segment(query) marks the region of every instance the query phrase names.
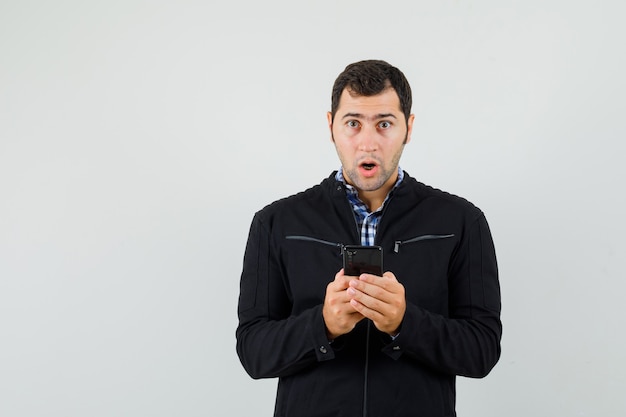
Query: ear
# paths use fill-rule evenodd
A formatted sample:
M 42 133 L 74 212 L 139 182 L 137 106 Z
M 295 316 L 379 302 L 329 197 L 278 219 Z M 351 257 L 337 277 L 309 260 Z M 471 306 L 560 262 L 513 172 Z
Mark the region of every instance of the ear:
M 406 139 L 404 144 L 406 144 L 410 142 L 411 140 L 412 130 L 415 117 L 415 115 L 413 114 L 411 114 L 407 122 L 407 132 Z
M 332 131 L 333 121 L 333 117 L 331 111 L 327 112 L 327 121 L 330 133 L 330 138 L 332 143 L 333 142 L 334 144 L 334 139 Z

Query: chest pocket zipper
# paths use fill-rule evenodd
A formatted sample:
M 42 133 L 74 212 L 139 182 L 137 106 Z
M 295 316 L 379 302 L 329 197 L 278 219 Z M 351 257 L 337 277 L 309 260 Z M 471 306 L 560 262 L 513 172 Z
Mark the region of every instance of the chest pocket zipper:
M 448 234 L 446 235 L 424 235 L 402 241 L 398 240 L 394 244 L 394 252 L 399 253 L 400 246 L 405 244 L 412 243 L 425 240 L 433 240 L 450 238 L 456 236 L 453 234 Z
M 285 237 L 288 240 L 296 240 L 312 242 L 319 243 L 330 246 L 332 246 L 340 248 L 340 254 L 343 254 L 344 245 L 340 243 L 337 243 L 324 240 L 312 237 L 307 236 L 295 235 L 289 235 Z

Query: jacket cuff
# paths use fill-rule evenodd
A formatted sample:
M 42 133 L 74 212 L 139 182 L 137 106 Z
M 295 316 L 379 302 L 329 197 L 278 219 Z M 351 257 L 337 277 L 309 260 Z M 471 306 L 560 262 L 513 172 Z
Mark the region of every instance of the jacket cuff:
M 411 308 L 407 302 L 407 306 L 404 318 L 403 318 L 399 333 L 395 337 L 385 334 L 384 339 L 385 346 L 382 348 L 382 352 L 394 360 L 398 360 L 404 352 L 406 347 L 406 335 L 404 338 L 402 333 L 406 334 L 408 329 L 411 329 L 413 325 L 410 315 L 409 309 Z
M 387 339 L 388 343 L 383 347 L 382 352 L 393 359 L 397 360 L 403 355 L 404 350 L 401 333 L 394 339 L 388 336 Z
M 322 313 L 322 305 L 316 307 L 315 315 L 315 319 L 313 324 L 312 335 L 314 345 L 314 349 L 318 362 L 335 359 L 335 353 L 331 345 L 333 343 L 328 340 Z

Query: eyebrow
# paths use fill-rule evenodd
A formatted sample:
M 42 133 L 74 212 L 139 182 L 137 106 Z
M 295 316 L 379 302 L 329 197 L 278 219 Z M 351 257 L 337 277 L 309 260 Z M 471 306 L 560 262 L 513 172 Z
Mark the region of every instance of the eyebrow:
M 394 114 L 390 113 L 379 113 L 381 114 L 377 114 L 370 118 L 372 120 L 387 118 L 392 118 L 397 119 L 397 118 Z M 359 113 L 346 113 L 346 114 L 342 116 L 342 120 L 348 118 L 352 118 L 367 119 L 369 118 L 364 115 Z

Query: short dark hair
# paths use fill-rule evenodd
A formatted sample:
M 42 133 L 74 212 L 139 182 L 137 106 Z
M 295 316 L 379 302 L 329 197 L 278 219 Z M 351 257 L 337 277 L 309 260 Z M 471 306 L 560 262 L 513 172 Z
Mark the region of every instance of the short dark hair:
M 331 112 L 333 121 L 338 108 L 341 95 L 346 87 L 354 94 L 364 96 L 372 96 L 380 93 L 389 88 L 393 88 L 396 92 L 399 98 L 401 109 L 405 116 L 407 123 L 411 112 L 412 100 L 411 88 L 404 74 L 397 68 L 382 60 L 362 60 L 348 65 L 344 70 L 337 78 L 333 86 L 331 100 Z

